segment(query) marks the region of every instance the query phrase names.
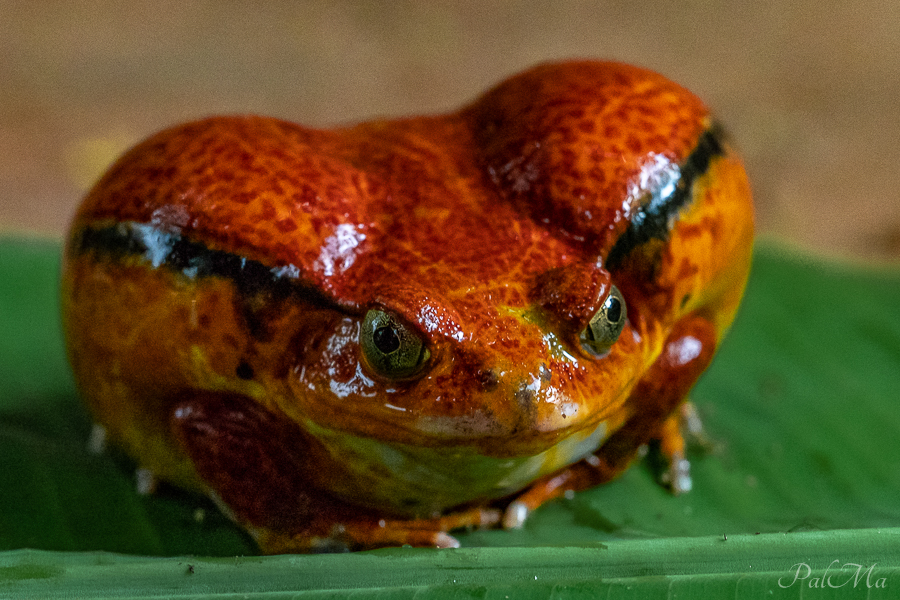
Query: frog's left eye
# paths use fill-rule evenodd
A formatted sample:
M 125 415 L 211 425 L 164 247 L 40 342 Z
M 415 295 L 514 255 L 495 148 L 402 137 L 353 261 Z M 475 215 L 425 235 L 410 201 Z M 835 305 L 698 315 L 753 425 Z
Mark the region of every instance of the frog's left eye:
M 591 319 L 588 325 L 580 334 L 580 339 L 582 346 L 590 355 L 601 356 L 608 352 L 619 336 L 624 326 L 627 316 L 625 301 L 618 289 L 613 285 L 604 303 Z
M 412 376 L 423 366 L 431 355 L 418 333 L 390 313 L 377 309 L 372 309 L 367 312 L 360 329 L 359 340 L 366 363 L 379 375 L 393 379 L 402 379 Z

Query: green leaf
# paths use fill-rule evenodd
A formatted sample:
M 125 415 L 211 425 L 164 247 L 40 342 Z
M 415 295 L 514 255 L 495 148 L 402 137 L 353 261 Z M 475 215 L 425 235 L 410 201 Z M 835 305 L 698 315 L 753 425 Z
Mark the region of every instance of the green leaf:
M 691 449 L 695 489 L 675 498 L 655 484 L 647 464 L 637 464 L 616 482 L 541 507 L 520 531 L 475 531 L 459 536 L 466 548 L 454 551 L 400 549 L 350 555 L 235 558 L 213 558 L 255 554 L 253 543 L 204 499 L 168 488 L 152 498 L 135 494 L 130 461 L 114 453 L 96 456 L 86 451 L 91 421 L 78 402 L 60 339 L 56 293 L 59 245 L 52 242 L 0 239 L 0 551 L 0 598 L 162 596 L 218 597 L 228 592 L 261 598 L 294 597 L 293 591 L 321 597 L 570 597 L 667 595 L 682 597 L 756 596 L 827 597 L 887 596 L 900 582 L 900 513 L 900 409 L 900 271 L 821 262 L 766 246 L 758 249 L 745 303 L 717 358 L 692 394 L 711 441 Z M 802 563 L 809 566 L 808 576 L 783 589 L 777 583 L 789 580 Z M 853 575 L 846 563 L 861 565 L 862 577 L 839 587 L 827 587 Z M 866 576 L 873 585 L 882 578 L 888 589 L 866 587 Z
M 890 597 L 900 578 L 900 529 L 880 531 L 862 530 L 731 536 L 724 538 L 667 538 L 619 542 L 588 547 L 469 548 L 451 551 L 396 549 L 354 554 L 249 558 L 155 558 L 95 553 L 54 553 L 30 550 L 7 552 L 0 570 L 0 594 L 15 590 L 17 598 L 144 598 L 164 596 L 168 598 L 348 598 L 560 598 L 779 598 Z M 851 559 L 834 559 L 835 547 Z

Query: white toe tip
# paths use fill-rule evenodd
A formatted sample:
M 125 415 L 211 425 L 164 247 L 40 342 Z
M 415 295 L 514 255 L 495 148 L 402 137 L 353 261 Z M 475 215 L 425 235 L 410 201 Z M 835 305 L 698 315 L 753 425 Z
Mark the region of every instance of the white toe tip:
M 107 434 L 106 430 L 101 424 L 93 424 L 87 445 L 88 452 L 93 455 L 100 455 L 104 453 L 107 447 Z
M 151 470 L 144 468 L 138 468 L 135 472 L 136 491 L 140 495 L 149 495 L 155 492 L 158 485 L 158 480 Z
M 524 504 L 515 500 L 509 505 L 503 518 L 503 527 L 506 529 L 517 529 L 522 527 L 529 513 L 528 507 Z
M 444 532 L 440 532 L 435 535 L 435 546 L 439 548 L 459 548 L 460 544 L 458 540 L 454 537 Z

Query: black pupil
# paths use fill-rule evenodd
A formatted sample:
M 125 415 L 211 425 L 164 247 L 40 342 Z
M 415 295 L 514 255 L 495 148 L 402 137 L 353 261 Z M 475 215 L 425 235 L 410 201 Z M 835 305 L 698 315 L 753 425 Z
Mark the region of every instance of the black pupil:
M 621 304 L 618 298 L 614 297 L 610 297 L 607 301 L 607 320 L 613 323 L 617 323 L 621 317 Z
M 389 354 L 397 350 L 400 346 L 400 339 L 393 327 L 387 326 L 383 326 L 376 329 L 373 334 L 373 342 L 378 350 L 385 354 Z

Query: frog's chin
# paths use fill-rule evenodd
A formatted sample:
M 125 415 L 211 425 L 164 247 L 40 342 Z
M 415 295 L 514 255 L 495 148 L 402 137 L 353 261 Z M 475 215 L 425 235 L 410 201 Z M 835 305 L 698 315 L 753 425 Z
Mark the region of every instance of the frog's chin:
M 533 453 L 516 453 L 525 449 L 508 446 L 502 438 L 462 440 L 449 445 L 445 439 L 440 445 L 428 446 L 389 442 L 332 431 L 315 426 L 309 430 L 330 452 L 341 456 L 342 476 L 330 478 L 330 492 L 349 501 L 412 516 L 425 516 L 470 502 L 504 497 L 524 488 L 539 477 L 555 472 L 594 453 L 610 433 L 606 421 L 594 425 L 578 430 Z

